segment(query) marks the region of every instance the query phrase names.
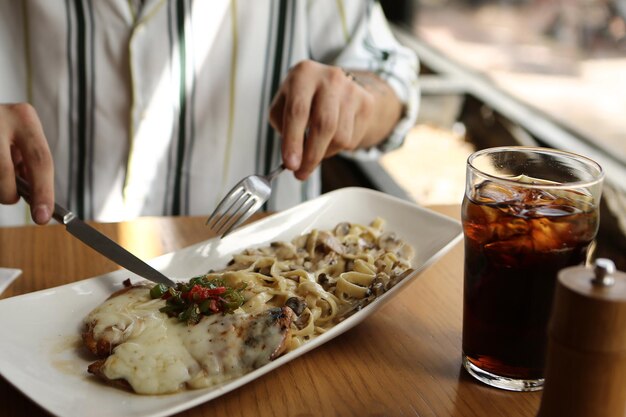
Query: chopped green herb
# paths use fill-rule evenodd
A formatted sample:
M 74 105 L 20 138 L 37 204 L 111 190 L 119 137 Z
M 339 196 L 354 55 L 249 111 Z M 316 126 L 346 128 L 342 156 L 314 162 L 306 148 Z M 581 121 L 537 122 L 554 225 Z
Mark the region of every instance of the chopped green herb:
M 151 298 L 155 299 L 156 298 L 160 298 L 167 292 L 168 288 L 166 285 L 162 284 L 157 284 L 159 285 L 155 285 L 150 291 L 150 294 Z
M 177 283 L 175 287 L 167 287 L 161 284 L 154 286 L 150 291 L 150 295 L 153 299 L 160 298 L 166 300 L 166 305 L 159 310 L 171 317 L 176 317 L 181 321 L 191 325 L 198 323 L 203 315 L 209 315 L 217 313 L 231 313 L 242 305 L 244 301 L 242 292 L 245 287 L 235 288 L 226 285 L 221 278 L 209 278 L 205 276 L 191 278 L 187 283 Z

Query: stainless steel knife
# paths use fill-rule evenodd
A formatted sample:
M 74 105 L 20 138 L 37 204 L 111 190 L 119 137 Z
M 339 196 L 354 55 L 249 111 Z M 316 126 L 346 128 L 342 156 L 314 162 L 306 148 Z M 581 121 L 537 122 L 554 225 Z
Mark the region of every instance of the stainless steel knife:
M 174 282 L 158 271 L 88 224 L 84 222 L 72 212 L 55 203 L 53 218 L 65 226 L 67 231 L 90 247 L 114 262 L 132 272 L 151 281 L 168 286 L 175 286 Z M 30 186 L 28 182 L 17 175 L 16 180 L 18 192 L 30 205 Z

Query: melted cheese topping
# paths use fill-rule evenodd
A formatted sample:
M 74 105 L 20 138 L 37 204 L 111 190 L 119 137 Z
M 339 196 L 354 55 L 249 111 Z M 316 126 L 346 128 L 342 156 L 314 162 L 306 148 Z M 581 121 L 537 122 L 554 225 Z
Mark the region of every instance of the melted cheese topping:
M 93 329 L 95 338 L 113 334 L 118 342 L 123 341 L 105 361 L 102 372 L 110 380 L 125 379 L 138 394 L 158 394 L 175 392 L 185 387 L 198 388 L 213 386 L 242 375 L 270 361 L 271 355 L 282 342 L 285 330 L 276 324 L 271 315 L 265 314 L 254 316 L 244 313 L 203 317 L 197 325 L 189 326 L 157 310 L 166 303 L 162 300 L 151 300 L 147 288 L 137 287 L 108 300 L 86 317 L 86 322 L 95 323 Z

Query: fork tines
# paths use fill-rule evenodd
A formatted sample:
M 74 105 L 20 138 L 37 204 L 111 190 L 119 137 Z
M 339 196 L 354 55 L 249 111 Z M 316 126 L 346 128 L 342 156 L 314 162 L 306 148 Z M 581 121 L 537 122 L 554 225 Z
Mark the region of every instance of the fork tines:
M 232 230 L 250 217 L 256 210 L 254 207 L 257 201 L 255 197 L 241 185 L 227 194 L 227 198 L 221 201 L 209 218 L 206 223 L 216 234 L 222 237 L 226 236 Z

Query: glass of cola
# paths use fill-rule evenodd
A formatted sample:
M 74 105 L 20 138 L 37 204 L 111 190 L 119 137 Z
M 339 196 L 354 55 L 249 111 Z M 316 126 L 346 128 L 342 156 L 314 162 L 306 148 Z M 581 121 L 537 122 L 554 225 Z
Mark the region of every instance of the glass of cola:
M 542 388 L 547 339 L 547 328 L 558 271 L 569 266 L 583 264 L 588 260 L 599 225 L 599 208 L 604 172 L 597 163 L 583 156 L 546 148 L 518 147 L 499 147 L 477 151 L 468 158 L 465 195 L 462 206 L 462 216 L 465 249 L 463 325 L 463 366 L 472 376 L 489 385 L 515 391 L 534 391 Z

